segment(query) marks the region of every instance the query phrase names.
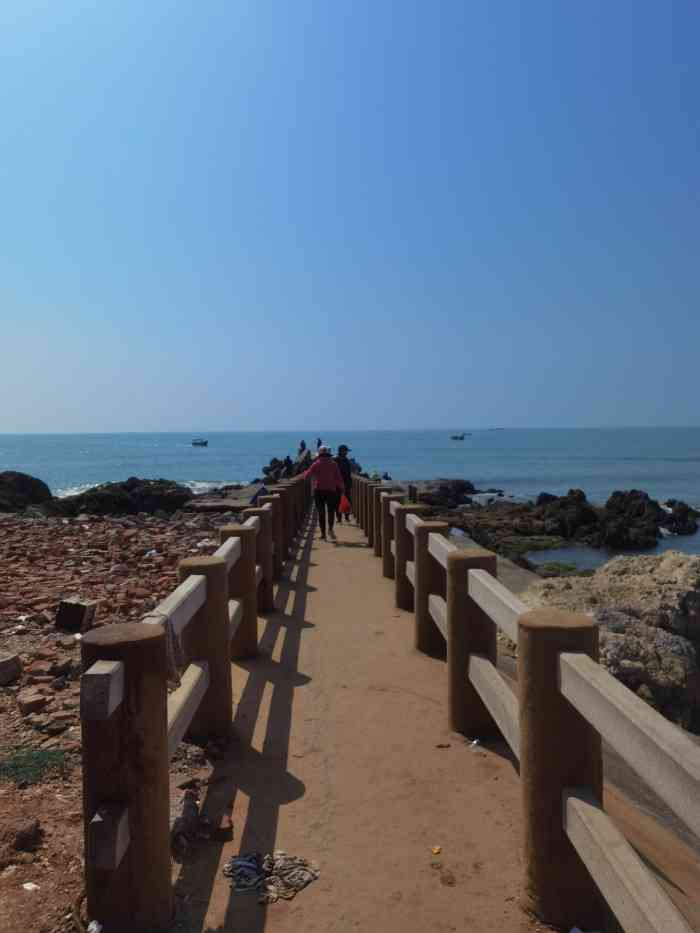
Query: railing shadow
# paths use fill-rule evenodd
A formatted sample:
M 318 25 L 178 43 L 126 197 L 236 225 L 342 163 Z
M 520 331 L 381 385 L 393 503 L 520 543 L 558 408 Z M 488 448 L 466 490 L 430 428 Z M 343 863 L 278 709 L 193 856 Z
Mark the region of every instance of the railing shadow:
M 274 613 L 269 616 L 259 643 L 259 655 L 254 661 L 235 663 L 250 673 L 235 709 L 232 738 L 226 748 L 224 758 L 215 765 L 202 807 L 203 813 L 216 819 L 224 812 L 231 811 L 237 794 L 241 791 L 249 800 L 247 816 L 238 848 L 241 853 L 253 851 L 270 852 L 275 848 L 280 806 L 303 796 L 306 787 L 287 770 L 294 690 L 308 683 L 311 678 L 297 670 L 303 629 L 314 627 L 305 620 L 307 595 L 312 588 L 307 584 L 315 520 L 310 517 L 304 524 L 292 556 L 277 587 Z M 228 887 L 229 882 L 221 873 L 221 856 L 224 842 L 213 841 L 200 847 L 192 861 L 184 864 L 175 886 L 175 894 L 181 906 L 178 928 L 193 933 L 203 932 L 212 890 L 217 883 Z M 230 895 L 223 927 L 206 927 L 207 933 L 262 933 L 266 924 L 267 909 L 257 903 L 255 894 Z M 262 753 L 251 747 L 266 688 L 273 686 Z M 279 662 L 271 658 L 281 632 L 284 638 Z

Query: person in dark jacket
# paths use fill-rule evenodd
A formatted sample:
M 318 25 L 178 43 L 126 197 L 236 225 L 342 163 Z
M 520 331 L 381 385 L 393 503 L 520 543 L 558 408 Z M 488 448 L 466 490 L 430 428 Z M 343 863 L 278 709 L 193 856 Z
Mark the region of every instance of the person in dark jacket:
M 335 460 L 342 478 L 345 487 L 344 491 L 346 496 L 352 505 L 352 474 L 351 463 L 347 455 L 351 449 L 347 445 L 341 444 L 338 448 L 338 454 Z M 338 509 L 337 514 L 337 518 L 339 525 L 342 521 L 342 514 Z M 349 514 L 345 515 L 346 522 L 349 522 Z

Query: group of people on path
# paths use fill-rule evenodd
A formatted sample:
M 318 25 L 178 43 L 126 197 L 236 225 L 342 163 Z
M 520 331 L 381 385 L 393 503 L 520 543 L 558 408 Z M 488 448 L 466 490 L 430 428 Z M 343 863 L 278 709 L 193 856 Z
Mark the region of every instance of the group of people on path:
M 309 469 L 304 473 L 304 477 L 312 479 L 314 487 L 314 500 L 318 516 L 320 535 L 323 540 L 328 536 L 332 540 L 336 540 L 334 525 L 336 519 L 341 523 L 343 514 L 340 508 L 342 495 L 352 504 L 352 470 L 348 454 L 350 449 L 343 443 L 338 448 L 338 455 L 333 459 L 329 448 L 318 439 L 318 455 Z M 346 513 L 346 522 L 350 514 Z

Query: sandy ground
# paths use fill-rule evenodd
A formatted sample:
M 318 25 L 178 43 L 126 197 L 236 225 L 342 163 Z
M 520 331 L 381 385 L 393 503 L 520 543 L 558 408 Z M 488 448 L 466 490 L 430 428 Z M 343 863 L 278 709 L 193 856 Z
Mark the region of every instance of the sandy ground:
M 175 870 L 179 930 L 259 933 L 393 931 L 532 931 L 545 929 L 520 911 L 519 783 L 513 761 L 505 745 L 471 747 L 464 738 L 448 732 L 445 709 L 445 663 L 419 654 L 412 649 L 412 616 L 393 607 L 393 583 L 382 578 L 380 566 L 355 526 L 342 526 L 337 545 L 307 536 L 278 593 L 278 611 L 261 622 L 260 658 L 253 664 L 235 667 L 236 737 L 224 760 L 217 765 L 203 805 L 213 818 L 233 807 L 234 841 L 202 843 L 193 859 Z M 261 907 L 251 895 L 232 895 L 220 869 L 232 854 L 279 849 L 318 861 L 322 876 L 290 902 Z

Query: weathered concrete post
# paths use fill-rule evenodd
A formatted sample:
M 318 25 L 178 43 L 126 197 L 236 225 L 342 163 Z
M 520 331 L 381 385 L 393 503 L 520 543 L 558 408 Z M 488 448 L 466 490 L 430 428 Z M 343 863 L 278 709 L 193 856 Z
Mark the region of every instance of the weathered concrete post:
M 274 579 L 280 579 L 284 565 L 283 550 L 283 531 L 281 501 L 279 494 L 258 497 L 258 502 L 263 506 L 269 504 L 272 508 L 272 528 L 273 550 Z
M 406 517 L 410 514 L 420 514 L 428 511 L 428 507 L 415 504 L 397 505 L 394 511 L 395 560 L 394 564 L 395 576 L 395 603 L 397 607 L 412 612 L 414 608 L 414 598 L 413 585 L 406 575 L 406 563 L 413 560 L 414 554 L 414 545 L 413 536 L 406 528 Z
M 371 481 L 367 485 L 367 535 L 368 545 L 373 548 L 374 544 L 374 514 L 375 490 L 381 489 L 381 482 Z
M 172 901 L 170 851 L 167 716 L 167 658 L 165 633 L 162 626 L 125 623 L 89 631 L 81 640 L 81 657 L 84 672 L 99 660 L 122 662 L 124 669 L 123 701 L 106 720 L 82 718 L 83 798 L 87 910 L 90 917 L 102 923 L 105 933 L 120 933 L 124 930 L 143 931 L 167 926 L 171 921 Z M 89 843 L 93 818 L 102 807 L 128 808 L 129 841 L 117 865 L 109 869 L 96 867 L 96 854 Z
M 373 488 L 374 503 L 373 504 L 374 528 L 373 543 L 375 557 L 382 557 L 382 526 L 383 522 L 382 505 L 382 495 L 386 492 L 393 492 L 394 487 L 379 484 Z
M 404 498 L 403 493 L 389 494 L 382 493 L 381 497 L 382 523 L 382 532 L 381 536 L 382 544 L 382 570 L 384 578 L 394 579 L 395 571 L 395 564 L 394 555 L 390 546 L 394 540 L 394 517 L 391 513 L 390 508 L 392 502 L 402 502 Z
M 472 548 L 453 552 L 447 554 L 446 587 L 447 619 L 448 703 L 450 729 L 474 737 L 484 738 L 501 734 L 497 724 L 475 688 L 468 679 L 469 654 L 475 653 L 486 655 L 495 666 L 497 659 L 497 627 L 488 615 L 468 596 L 468 571 L 474 569 L 484 570 L 496 577 L 497 561 L 495 554 L 480 548 Z
M 362 527 L 366 537 L 368 533 L 368 488 L 370 481 L 368 478 L 363 477 L 361 480 L 361 489 L 362 511 Z
M 231 643 L 230 658 L 235 659 L 245 659 L 255 657 L 257 653 L 258 630 L 257 619 L 258 603 L 256 577 L 256 529 L 237 525 L 225 525 L 218 530 L 221 544 L 233 536 L 241 539 L 241 555 L 232 568 L 229 575 L 229 597 L 240 600 L 243 607 L 243 616 L 237 631 Z
M 360 528 L 364 531 L 364 489 L 365 479 L 361 476 L 357 476 L 357 517 Z
M 288 498 L 289 494 L 285 486 L 280 483 L 269 488 L 270 494 L 279 496 L 280 522 L 282 535 L 281 558 L 282 566 L 287 559 L 290 553 L 293 534 L 290 524 L 288 502 Z
M 518 665 L 518 684 L 520 719 L 520 771 L 523 806 L 525 882 L 524 905 L 547 923 L 568 928 L 575 924 L 585 929 L 598 928 L 600 903 L 596 886 L 565 832 L 562 813 L 562 793 L 566 787 L 586 787 L 598 800 L 602 800 L 602 756 L 600 735 L 563 697 L 558 688 L 558 659 L 560 652 L 581 652 L 598 660 L 598 629 L 588 617 L 550 609 L 538 609 L 526 613 L 519 618 Z
M 232 683 L 229 642 L 228 589 L 228 571 L 224 559 L 211 556 L 186 558 L 180 562 L 178 570 L 180 583 L 193 573 L 203 575 L 206 579 L 206 601 L 186 628 L 182 637 L 184 651 L 189 660 L 206 661 L 209 666 L 210 684 L 193 718 L 188 731 L 191 735 L 202 739 L 226 737 L 230 731 L 232 719 Z
M 273 543 L 272 532 L 273 518 L 272 509 L 264 506 L 244 510 L 243 515 L 247 518 L 257 516 L 260 520 L 260 527 L 256 540 L 256 562 L 261 566 L 263 575 L 258 592 L 258 610 L 262 612 L 274 611 L 274 586 L 273 582 L 274 570 Z
M 439 653 L 444 646 L 443 636 L 435 624 L 429 612 L 429 595 L 435 594 L 446 598 L 446 573 L 444 569 L 428 551 L 428 535 L 432 533 L 447 537 L 449 533 L 449 525 L 444 522 L 422 520 L 415 529 L 414 538 L 414 563 L 415 567 L 414 600 L 415 624 L 414 643 L 417 650 L 430 654 Z

